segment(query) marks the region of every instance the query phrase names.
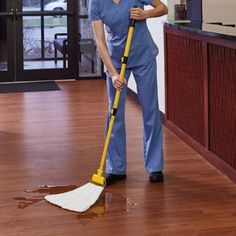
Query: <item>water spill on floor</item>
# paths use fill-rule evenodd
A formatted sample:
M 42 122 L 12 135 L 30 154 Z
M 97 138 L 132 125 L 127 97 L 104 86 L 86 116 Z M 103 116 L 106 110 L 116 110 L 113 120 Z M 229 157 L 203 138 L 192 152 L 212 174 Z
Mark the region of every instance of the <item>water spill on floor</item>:
M 57 194 L 73 190 L 77 188 L 78 186 L 73 185 L 63 186 L 44 185 L 40 185 L 37 189 L 31 190 L 25 190 L 26 193 L 40 193 L 53 194 Z
M 128 198 L 121 194 L 112 192 L 104 191 L 101 195 L 98 200 L 87 212 L 78 214 L 78 219 L 93 219 L 101 217 L 106 215 L 113 214 L 125 213 L 128 212 L 138 205 L 136 203 Z
M 44 196 L 45 196 L 49 194 L 57 194 L 73 190 L 78 187 L 74 185 L 62 186 L 44 185 L 40 185 L 37 189 L 29 190 L 25 190 L 24 192 L 32 195 L 29 197 L 16 197 L 13 199 L 18 201 L 18 209 L 23 209 L 31 205 L 39 202 L 44 200 Z M 39 194 L 41 195 L 38 195 Z M 43 194 L 45 195 L 42 195 Z
M 42 199 L 40 195 L 39 197 L 32 198 L 20 197 L 15 197 L 14 199 L 18 201 L 19 201 L 18 204 L 18 208 L 21 209 L 28 207 L 28 206 L 36 203 L 43 200 L 43 196 Z
M 115 192 L 103 191 L 98 200 L 89 210 L 83 213 L 77 213 L 77 219 L 93 219 L 101 217 L 105 215 L 112 214 L 123 213 L 128 212 L 138 205 L 130 199 L 123 195 Z M 76 189 L 79 186 L 72 185 L 64 186 L 42 185 L 35 189 L 29 190 L 25 190 L 26 196 L 20 197 L 16 197 L 13 199 L 18 201 L 18 209 L 23 209 L 31 205 L 35 204 L 39 202 L 44 201 L 44 197 L 49 194 L 57 194 L 62 193 Z

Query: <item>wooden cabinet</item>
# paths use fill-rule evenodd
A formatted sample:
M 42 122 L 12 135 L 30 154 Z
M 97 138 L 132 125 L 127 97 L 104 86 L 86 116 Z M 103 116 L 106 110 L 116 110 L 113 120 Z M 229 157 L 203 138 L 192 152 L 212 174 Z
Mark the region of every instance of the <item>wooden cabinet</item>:
M 168 79 L 165 81 L 168 89 L 167 94 L 167 118 L 200 143 L 204 145 L 204 114 L 203 107 L 204 109 L 203 78 L 203 65 L 202 61 L 203 57 L 203 52 L 201 42 L 197 40 L 173 34 L 166 34 L 166 41 L 168 49 L 166 52 L 167 63 L 168 63 L 167 69 Z
M 217 45 L 213 44 L 209 44 L 208 48 L 209 62 L 209 135 L 209 150 L 213 152 L 223 160 L 229 165 L 236 169 L 236 51 L 235 49 Z
M 236 181 L 236 40 L 225 39 L 217 34 L 205 33 L 199 29 L 194 31 L 190 30 L 186 27 L 171 27 L 171 25 L 166 24 L 164 28 L 165 43 L 166 100 L 166 126 L 168 127 L 201 154 L 211 163 L 226 174 L 232 179 Z

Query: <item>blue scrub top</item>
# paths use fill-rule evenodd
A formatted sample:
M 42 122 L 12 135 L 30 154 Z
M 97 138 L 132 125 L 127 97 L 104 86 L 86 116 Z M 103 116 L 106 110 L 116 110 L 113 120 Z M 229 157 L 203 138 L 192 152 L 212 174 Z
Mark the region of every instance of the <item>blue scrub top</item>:
M 145 5 L 151 4 L 152 0 L 120 0 L 120 4 L 116 4 L 111 0 L 89 0 L 89 9 L 88 14 L 91 21 L 101 20 L 105 24 L 107 33 L 108 34 L 107 41 L 107 46 L 113 63 L 116 69 L 119 69 L 121 66 L 121 58 L 123 55 L 130 22 L 130 10 L 134 5 L 138 5 L 140 8 L 144 8 L 144 4 Z M 158 49 L 153 40 L 149 31 L 145 20 L 137 20 L 135 26 L 128 61 L 127 65 L 127 69 L 138 66 L 146 65 L 156 57 L 158 53 Z

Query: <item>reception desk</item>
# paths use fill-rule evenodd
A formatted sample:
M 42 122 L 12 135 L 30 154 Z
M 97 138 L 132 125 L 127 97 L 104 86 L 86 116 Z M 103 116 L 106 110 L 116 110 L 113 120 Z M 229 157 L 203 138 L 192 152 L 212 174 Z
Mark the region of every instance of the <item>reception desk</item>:
M 213 165 L 224 173 L 231 179 L 236 182 L 236 28 L 232 26 L 224 26 L 216 24 L 188 23 L 165 23 L 164 27 L 165 47 L 165 72 L 166 76 L 165 80 L 166 96 L 166 126 L 170 129 L 198 152 Z

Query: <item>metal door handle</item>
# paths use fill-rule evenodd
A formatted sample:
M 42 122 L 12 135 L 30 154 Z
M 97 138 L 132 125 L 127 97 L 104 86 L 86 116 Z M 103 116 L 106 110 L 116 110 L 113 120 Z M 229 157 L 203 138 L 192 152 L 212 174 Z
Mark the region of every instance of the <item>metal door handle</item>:
M 0 16 L 13 16 L 15 14 L 11 11 L 14 9 L 11 9 L 10 12 L 0 12 Z
M 61 11 L 53 12 L 55 11 L 46 12 L 48 11 L 30 11 L 22 12 L 17 10 L 16 13 L 17 16 L 52 16 L 59 15 L 68 16 L 72 16 L 76 13 L 75 12 Z
M 13 8 L 11 8 L 9 13 L 7 14 L 12 17 L 13 21 L 14 20 L 16 19 L 16 15 L 17 9 Z
M 16 19 L 21 16 L 52 16 L 59 15 L 70 16 L 74 16 L 75 14 L 75 12 L 73 11 L 66 11 L 68 12 L 63 11 L 53 12 L 53 11 L 49 13 L 50 12 L 41 11 L 35 12 L 37 11 L 32 11 L 22 12 L 20 11 L 16 8 L 12 8 L 11 7 L 10 12 L 0 12 L 0 16 L 9 16 L 13 18 L 11 19 Z

